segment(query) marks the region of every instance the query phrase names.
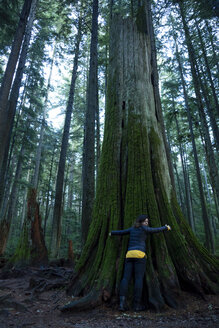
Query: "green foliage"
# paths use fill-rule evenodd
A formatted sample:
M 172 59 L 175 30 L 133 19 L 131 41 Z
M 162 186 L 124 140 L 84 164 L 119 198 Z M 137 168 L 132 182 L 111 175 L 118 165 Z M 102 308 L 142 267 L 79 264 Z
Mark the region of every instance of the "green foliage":
M 7 0 L 1 0 L 0 3 L 0 28 L 1 32 L 0 37 L 1 42 L 0 43 L 0 52 L 3 53 L 6 49 L 9 45 L 10 46 L 14 36 L 16 26 L 18 22 L 22 3 L 22 1 L 16 0 L 9 1 Z

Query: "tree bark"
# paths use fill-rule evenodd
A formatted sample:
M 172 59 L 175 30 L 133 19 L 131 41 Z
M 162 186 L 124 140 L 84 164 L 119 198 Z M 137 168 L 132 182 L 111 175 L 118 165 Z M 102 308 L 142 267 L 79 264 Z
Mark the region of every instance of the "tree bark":
M 76 40 L 75 48 L 74 55 L 75 53 L 71 84 L 70 89 L 68 102 L 67 106 L 63 133 L 62 140 L 61 150 L 58 168 L 56 183 L 55 202 L 54 206 L 53 221 L 52 230 L 51 251 L 51 257 L 57 257 L 61 241 L 61 226 L 62 204 L 63 188 L 66 159 L 68 144 L 70 127 L 71 119 L 73 109 L 75 86 L 75 81 L 76 83 L 78 64 L 79 50 L 81 39 L 82 17 L 81 12 L 78 23 L 78 32 Z
M 54 143 L 52 157 L 50 167 L 49 173 L 49 177 L 47 186 L 46 201 L 46 206 L 44 220 L 44 226 L 43 230 L 44 232 L 44 236 L 46 235 L 47 219 L 48 221 L 49 213 L 49 204 L 50 192 L 52 188 L 51 187 L 52 173 L 54 162 L 54 158 L 56 145 Z
M 32 3 L 32 0 L 25 0 L 18 25 L 15 35 L 14 40 L 9 58 L 6 69 L 4 75 L 0 91 L 0 138 L 1 142 L 0 149 L 0 169 L 1 169 L 5 153 L 5 145 L 7 145 L 7 139 L 4 134 L 5 130 L 5 126 L 7 125 L 7 118 L 8 112 L 7 110 L 9 93 L 10 93 L 12 82 L 14 75 L 19 55 L 28 19 Z
M 16 74 L 11 91 L 9 100 L 6 101 L 2 106 L 2 110 L 0 110 L 0 138 L 1 142 L 0 147 L 0 175 L 1 179 L 0 196 L 0 208 L 2 201 L 4 192 L 4 188 L 6 172 L 8 161 L 8 154 L 10 145 L 13 126 L 17 103 L 22 79 L 26 61 L 28 49 L 30 41 L 33 24 L 35 15 L 37 0 L 31 0 L 31 5 L 28 22 L 26 24 L 25 37 L 23 43 Z M 2 90 L 4 87 L 4 81 L 3 79 Z M 7 75 L 7 70 L 6 68 L 5 79 Z M 0 107 L 1 105 L 1 97 L 0 99 Z
M 36 190 L 32 188 L 32 189 L 29 190 L 28 198 L 27 217 L 28 221 L 30 221 L 31 225 L 31 239 L 32 241 L 31 246 L 31 250 L 30 254 L 31 258 L 31 264 L 36 265 L 46 265 L 48 262 L 48 254 L 44 239 L 43 232 L 41 225 L 41 217 L 39 211 L 39 205 L 36 200 L 36 194 L 37 196 Z
M 88 82 L 87 95 L 86 113 L 84 135 L 83 161 L 82 174 L 83 183 L 82 192 L 82 241 L 85 242 L 86 240 L 89 227 L 91 220 L 91 216 L 93 205 L 94 198 L 95 194 L 95 121 L 98 105 L 98 91 L 97 70 L 98 66 L 97 57 L 98 31 L 98 0 L 93 0 L 92 28 L 90 51 L 90 61 Z
M 89 300 L 97 304 L 104 300 L 108 300 L 117 290 L 122 274 L 125 253 L 127 248 L 127 239 L 112 238 L 108 236 L 109 231 L 126 228 L 132 225 L 135 218 L 140 214 L 144 213 L 149 215 L 152 226 L 160 226 L 168 222 L 172 227 L 172 233 L 167 235 L 161 234 L 152 237 L 147 246 L 147 261 L 145 285 L 143 293 L 148 304 L 158 310 L 166 304 L 176 307 L 176 296 L 175 292 L 179 290 L 179 285 L 195 290 L 200 293 L 207 292 L 219 292 L 216 282 L 218 281 L 218 265 L 215 259 L 200 245 L 183 217 L 176 201 L 174 189 L 172 185 L 160 121 L 156 114 L 153 87 L 151 80 L 151 46 L 149 32 L 146 28 L 145 7 L 140 7 L 136 22 L 131 18 L 123 19 L 117 15 L 112 18 L 110 38 L 110 53 L 108 86 L 104 136 L 97 185 L 96 199 L 94 205 L 93 216 L 87 240 L 76 268 L 78 272 L 69 285 L 68 292 L 74 296 L 85 295 L 84 297 L 65 306 L 62 311 L 75 309 L 89 306 Z

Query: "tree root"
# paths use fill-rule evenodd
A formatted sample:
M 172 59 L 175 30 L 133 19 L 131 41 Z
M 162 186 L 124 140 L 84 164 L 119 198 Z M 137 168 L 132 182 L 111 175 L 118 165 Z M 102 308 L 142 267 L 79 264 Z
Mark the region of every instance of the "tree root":
M 84 310 L 94 308 L 101 304 L 102 302 L 101 295 L 100 291 L 92 290 L 85 296 L 80 298 L 69 303 L 68 303 L 60 309 L 62 313 L 63 312 L 78 310 Z

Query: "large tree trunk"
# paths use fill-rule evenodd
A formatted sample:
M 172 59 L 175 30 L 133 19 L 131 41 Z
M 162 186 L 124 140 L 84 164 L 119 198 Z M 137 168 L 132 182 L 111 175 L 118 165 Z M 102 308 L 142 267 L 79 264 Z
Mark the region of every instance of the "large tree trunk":
M 97 183 L 97 189 L 92 220 L 86 244 L 76 268 L 78 272 L 69 285 L 68 292 L 75 296 L 86 295 L 78 301 L 74 301 L 64 307 L 62 311 L 92 306 L 104 300 L 108 300 L 117 289 L 121 279 L 125 254 L 127 247 L 127 238 L 120 239 L 108 237 L 108 231 L 130 227 L 138 215 L 144 213 L 149 215 L 152 226 L 160 226 L 168 222 L 172 227 L 172 233 L 152 236 L 147 246 L 147 259 L 144 295 L 149 305 L 158 310 L 166 304 L 176 307 L 176 292 L 181 286 L 195 290 L 202 295 L 204 291 L 213 292 L 219 292 L 217 285 L 218 278 L 217 274 L 218 266 L 216 260 L 208 254 L 205 248 L 200 245 L 182 215 L 176 200 L 171 181 L 160 119 L 155 109 L 156 105 L 151 77 L 151 50 L 150 37 L 144 7 L 139 7 L 136 23 L 132 18 L 123 19 L 118 16 L 114 16 L 111 26 L 109 71 L 105 130 Z
M 51 257 L 57 257 L 60 246 L 61 240 L 61 226 L 62 204 L 64 179 L 65 168 L 67 152 L 68 144 L 70 129 L 71 118 L 73 109 L 74 98 L 75 86 L 77 75 L 78 66 L 79 50 L 81 40 L 82 18 L 81 12 L 80 14 L 78 25 L 78 32 L 76 41 L 74 54 L 75 54 L 73 67 L 72 74 L 71 84 L 69 93 L 69 97 L 67 106 L 63 133 L 62 140 L 61 150 L 58 168 L 56 183 L 55 202 L 54 206 L 53 221 L 52 229 L 51 252 Z
M 83 159 L 82 177 L 83 181 L 82 198 L 82 241 L 85 242 L 86 240 L 89 227 L 91 220 L 91 216 L 93 205 L 95 193 L 95 119 L 97 111 L 98 105 L 98 90 L 97 71 L 98 65 L 97 61 L 98 59 L 97 55 L 98 33 L 98 0 L 93 0 L 92 28 L 91 42 L 90 49 L 90 59 L 89 76 L 88 80 L 86 112 L 84 140 Z

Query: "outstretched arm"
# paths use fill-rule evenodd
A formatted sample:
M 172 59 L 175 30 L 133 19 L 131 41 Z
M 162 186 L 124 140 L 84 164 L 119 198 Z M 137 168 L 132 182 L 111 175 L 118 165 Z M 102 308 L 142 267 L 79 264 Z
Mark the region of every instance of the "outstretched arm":
M 130 227 L 129 229 L 121 230 L 111 231 L 109 234 L 109 236 L 114 235 L 126 235 L 130 233 Z
M 144 226 L 142 226 L 144 230 L 148 233 L 159 233 L 159 232 L 171 230 L 171 227 L 169 225 L 165 225 L 165 226 L 155 228 Z

